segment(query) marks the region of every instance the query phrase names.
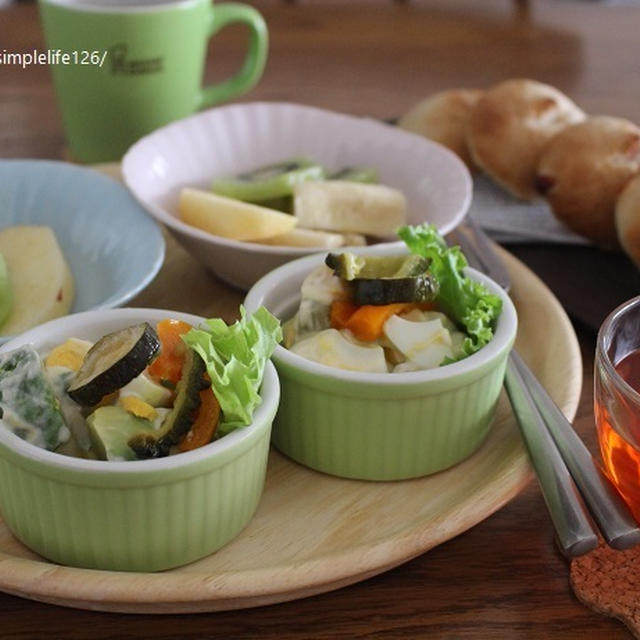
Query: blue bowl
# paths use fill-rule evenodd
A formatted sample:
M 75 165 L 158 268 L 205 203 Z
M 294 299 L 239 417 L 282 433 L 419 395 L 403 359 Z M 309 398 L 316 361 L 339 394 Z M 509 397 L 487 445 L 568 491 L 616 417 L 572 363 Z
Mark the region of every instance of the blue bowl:
M 45 225 L 52 228 L 72 271 L 75 282 L 75 296 L 72 312 L 120 306 L 134 297 L 153 280 L 164 260 L 165 243 L 159 226 L 132 197 L 124 185 L 93 170 L 62 162 L 42 160 L 0 160 L 0 228 L 27 224 Z M 11 336 L 0 336 L 1 343 Z

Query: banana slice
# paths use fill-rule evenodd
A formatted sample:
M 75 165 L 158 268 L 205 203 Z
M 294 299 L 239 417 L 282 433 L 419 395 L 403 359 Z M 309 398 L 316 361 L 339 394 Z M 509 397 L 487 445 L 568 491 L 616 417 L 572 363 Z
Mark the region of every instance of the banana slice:
M 293 216 L 263 207 L 197 189 L 185 188 L 180 193 L 178 208 L 180 218 L 186 223 L 218 236 L 241 241 L 256 241 L 288 233 L 297 225 L 297 219 Z

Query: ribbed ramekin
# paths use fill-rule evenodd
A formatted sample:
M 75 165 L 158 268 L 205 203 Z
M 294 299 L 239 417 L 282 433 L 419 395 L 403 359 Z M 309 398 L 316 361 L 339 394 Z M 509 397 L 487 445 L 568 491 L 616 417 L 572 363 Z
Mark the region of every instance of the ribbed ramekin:
M 261 392 L 263 401 L 255 413 L 253 423 L 199 449 L 161 459 L 125 462 L 112 462 L 73 458 L 33 446 L 0 425 L 0 509 L 3 519 L 16 537 L 32 550 L 55 562 L 87 568 L 139 571 L 157 571 L 189 563 L 212 553 L 230 541 L 245 527 L 255 512 L 263 490 L 272 423 L 279 401 L 279 382 L 273 365 L 268 362 Z M 0 353 L 30 343 L 42 353 L 71 336 L 95 340 L 108 332 L 146 320 L 153 324 L 168 316 L 198 325 L 203 318 L 173 311 L 150 309 L 117 309 L 76 314 L 42 325 L 5 344 Z
M 503 310 L 493 339 L 487 346 L 464 360 L 428 371 L 388 374 L 361 373 L 336 369 L 307 360 L 281 346 L 277 347 L 273 357 L 281 383 L 281 403 L 273 426 L 272 441 L 279 450 L 301 464 L 332 475 L 367 480 L 397 480 L 431 474 L 456 464 L 477 450 L 489 432 L 503 381 L 507 357 L 516 337 L 517 319 L 515 308 L 508 296 L 497 284 L 477 271 L 469 270 L 471 277 L 482 282 L 503 301 Z M 283 320 L 292 315 L 299 301 L 300 286 L 305 276 L 323 261 L 325 255 L 313 255 L 289 263 L 275 270 L 256 283 L 245 299 L 246 310 L 251 311 L 263 305 Z M 376 247 L 372 250 L 378 255 L 398 253 L 397 247 Z

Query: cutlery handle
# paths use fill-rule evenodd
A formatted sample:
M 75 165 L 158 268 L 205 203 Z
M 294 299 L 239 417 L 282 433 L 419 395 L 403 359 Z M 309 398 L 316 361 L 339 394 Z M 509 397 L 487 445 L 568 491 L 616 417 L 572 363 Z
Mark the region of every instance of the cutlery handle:
M 537 477 L 557 535 L 558 543 L 566 557 L 571 557 L 582 555 L 598 547 L 598 536 L 578 491 L 550 434 L 514 362 L 510 355 L 505 376 L 505 386 Z
M 609 480 L 595 463 L 591 454 L 571 425 L 531 371 L 517 353 L 513 352 L 512 357 L 540 412 L 568 468 L 604 538 L 611 547 L 621 550 L 633 547 L 640 542 L 640 529 L 631 515 L 627 506 Z
M 478 248 L 477 252 L 483 265 L 483 271 L 488 275 L 502 287 L 508 291 L 511 284 L 511 278 L 502 258 L 498 255 L 497 250 L 490 239 L 478 223 L 468 214 L 466 221 Z M 463 250 L 467 256 L 467 253 L 463 246 Z

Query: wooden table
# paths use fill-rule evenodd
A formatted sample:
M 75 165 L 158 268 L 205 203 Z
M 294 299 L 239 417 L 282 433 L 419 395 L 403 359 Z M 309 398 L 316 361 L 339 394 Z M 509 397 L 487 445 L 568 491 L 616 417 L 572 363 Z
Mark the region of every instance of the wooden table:
M 507 77 L 530 76 L 557 85 L 588 111 L 623 116 L 640 123 L 640 103 L 637 99 L 640 9 L 599 3 L 438 0 L 397 3 L 379 0 L 277 2 L 273 0 L 256 0 L 251 3 L 265 14 L 271 33 L 270 59 L 262 83 L 244 99 L 290 100 L 383 119 L 397 116 L 422 97 L 443 87 L 484 86 Z M 202 638 L 206 637 L 283 638 L 626 638 L 631 636 L 619 622 L 597 615 L 579 603 L 569 588 L 567 563 L 554 547 L 553 532 L 537 484 L 533 482 L 501 511 L 462 535 L 397 568 L 358 584 L 303 600 L 256 609 L 209 614 L 154 616 L 133 616 L 66 609 L 0 594 L 0 636 L 4 638 Z M 0 67 L 0 157 L 62 157 L 65 143 L 47 67 Z M 172 241 L 166 263 L 156 280 L 133 304 L 174 307 L 232 318 L 242 295 L 217 282 Z M 0 12 L 0 48 L 11 52 L 44 48 L 35 6 L 20 2 Z M 584 361 L 584 389 L 574 426 L 595 452 L 591 383 L 595 334 L 579 321 L 576 326 Z M 246 34 L 232 27 L 218 37 L 209 50 L 217 64 L 207 72 L 210 80 L 225 74 L 239 62 Z M 180 294 L 168 294 L 168 281 L 181 282 Z M 536 248 L 539 260 L 545 248 Z

